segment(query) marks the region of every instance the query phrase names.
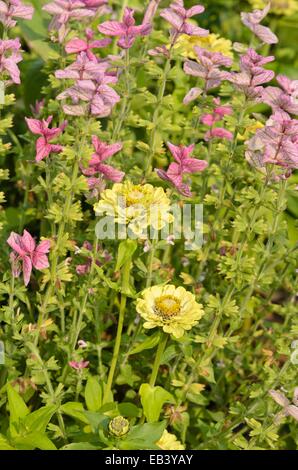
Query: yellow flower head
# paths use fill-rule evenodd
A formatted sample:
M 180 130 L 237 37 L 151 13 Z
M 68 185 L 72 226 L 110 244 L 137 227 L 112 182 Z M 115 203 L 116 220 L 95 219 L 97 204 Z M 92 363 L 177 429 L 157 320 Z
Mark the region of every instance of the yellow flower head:
M 290 16 L 298 12 L 298 1 L 296 0 L 271 0 L 271 5 L 270 12 L 275 14 L 280 15 Z M 262 9 L 269 3 L 268 0 L 249 0 L 251 4 L 254 9 Z
M 166 430 L 165 429 L 160 439 L 156 444 L 159 447 L 163 450 L 185 450 L 185 448 L 181 442 L 179 441 L 175 435 L 170 433 Z
M 179 338 L 183 336 L 185 330 L 190 330 L 198 321 L 204 313 L 202 305 L 197 303 L 193 294 L 182 287 L 177 288 L 173 285 L 167 285 L 163 286 L 155 286 L 143 290 L 142 297 L 138 298 L 136 307 L 137 311 L 145 321 L 144 328 L 149 328 L 161 327 L 163 331 L 174 336 L 174 337 Z
M 245 128 L 245 132 L 242 134 L 238 133 L 237 137 L 239 141 L 240 140 L 246 140 L 259 129 L 263 128 L 265 126 L 259 121 L 255 121 L 254 123 L 250 125 Z
M 233 58 L 232 46 L 232 42 L 227 39 L 219 37 L 219 35 L 212 33 L 205 37 L 191 36 L 182 34 L 177 41 L 176 45 L 181 50 L 181 54 L 185 57 L 193 59 L 198 59 L 194 51 L 194 46 L 198 46 L 213 52 L 218 52 L 228 57 Z
M 141 236 L 147 227 L 151 226 L 156 230 L 160 230 L 168 223 L 174 222 L 173 216 L 170 212 L 170 200 L 167 196 L 163 188 L 159 187 L 155 187 L 150 184 L 136 185 L 129 181 L 122 183 L 117 183 L 110 189 L 106 189 L 101 195 L 101 200 L 94 205 L 94 209 L 97 215 L 105 214 L 113 217 L 115 222 L 126 225 L 136 235 Z

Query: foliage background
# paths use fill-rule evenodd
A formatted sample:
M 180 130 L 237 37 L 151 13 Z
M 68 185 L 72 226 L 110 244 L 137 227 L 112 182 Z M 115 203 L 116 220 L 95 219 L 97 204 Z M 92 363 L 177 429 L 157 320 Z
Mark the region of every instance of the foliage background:
M 290 339 L 295 339 L 298 333 L 297 324 L 291 322 L 295 312 L 295 305 L 289 301 L 288 291 L 293 294 L 293 277 L 285 280 L 285 289 L 277 293 L 277 302 L 266 311 L 267 305 L 261 307 L 261 313 L 265 315 L 264 322 L 255 322 L 260 328 L 253 341 L 250 335 L 249 318 L 244 329 L 241 341 L 230 344 L 228 353 L 218 352 L 214 372 L 211 367 L 206 396 L 201 391 L 199 382 L 190 390 L 187 398 L 192 404 L 194 415 L 190 417 L 182 410 L 182 422 L 173 425 L 173 429 L 184 437 L 190 418 L 198 433 L 187 432 L 187 441 L 190 448 L 198 448 L 198 439 L 204 436 L 203 445 L 207 448 L 243 448 L 248 444 L 242 437 L 243 430 L 252 429 L 254 436 L 264 433 L 263 447 L 274 446 L 278 437 L 266 421 L 267 407 L 273 407 L 264 397 L 266 380 L 274 384 L 289 352 Z M 4 225 L 0 235 L 2 266 L 2 272 L 9 268 L 8 257 L 10 252 L 5 240 L 12 229 L 17 232 L 23 224 L 33 235 L 46 234 L 46 226 L 41 209 L 44 203 L 42 194 L 37 196 L 30 190 L 24 199 L 24 182 L 37 181 L 37 171 L 30 163 L 33 153 L 33 146 L 27 133 L 24 117 L 30 115 L 30 105 L 43 96 L 42 91 L 52 98 L 50 105 L 55 113 L 59 106 L 55 101 L 56 92 L 47 81 L 47 66 L 51 71 L 58 48 L 48 42 L 47 19 L 40 9 L 46 1 L 30 0 L 36 9 L 33 20 L 29 22 L 20 21 L 14 33 L 23 37 L 24 60 L 20 64 L 23 79 L 22 84 L 16 91 L 13 124 L 7 135 L 3 136 L 3 143 L 14 142 L 6 156 L 0 155 L 1 167 L 10 169 L 11 180 L 1 182 L 7 201 L 1 206 L 0 219 Z M 200 17 L 200 26 L 205 27 L 225 38 L 240 42 L 250 42 L 250 34 L 240 22 L 240 12 L 251 8 L 250 2 L 230 0 L 214 0 L 202 2 L 207 10 Z M 271 65 L 276 73 L 283 73 L 292 78 L 297 78 L 298 58 L 298 13 L 289 15 L 270 15 L 270 25 L 279 37 L 279 44 L 272 50 L 277 60 Z M 298 204 L 295 191 L 287 191 L 286 228 L 292 247 L 297 239 Z M 127 400 L 135 398 L 133 389 L 141 378 L 128 368 L 123 368 L 119 375 L 117 385 L 124 386 L 121 398 Z M 135 160 L 141 162 L 142 152 L 137 149 L 136 141 L 143 140 L 144 130 L 138 126 L 124 136 L 127 142 L 125 149 L 126 155 L 131 156 L 133 139 Z M 297 436 L 295 424 L 291 423 L 282 427 L 280 448 L 297 448 Z M 178 104 L 184 96 L 186 79 L 178 72 L 171 78 L 174 83 L 173 98 L 177 107 L 177 120 L 181 118 Z M 191 345 L 187 343 L 167 349 L 168 363 L 179 352 L 178 359 L 184 355 L 191 357 L 193 351 Z M 182 138 L 186 144 L 188 136 L 181 136 L 180 128 L 172 124 L 168 133 L 177 142 Z M 129 0 L 129 5 L 138 11 L 140 20 L 144 7 L 142 0 Z M 209 293 L 217 291 L 219 275 L 216 271 L 214 277 L 210 276 Z M 151 359 L 151 350 L 144 358 L 135 362 L 138 371 L 142 370 L 144 361 L 148 365 Z M 79 439 L 81 435 L 77 428 L 70 426 L 71 439 Z M 24 362 L 21 354 L 18 350 L 15 357 L 20 369 L 24 369 Z M 83 230 L 76 233 L 76 241 L 82 243 L 86 235 Z M 47 344 L 48 361 L 55 350 L 55 344 Z M 234 427 L 234 440 L 232 444 L 229 433 L 231 422 L 240 425 Z M 140 71 L 139 76 L 139 85 L 151 83 Z M 282 274 L 282 253 L 275 253 L 277 261 L 281 263 L 278 274 Z M 257 105 L 254 112 L 269 112 L 268 107 Z M 248 194 L 248 199 L 253 198 L 254 179 L 246 174 L 252 188 L 252 196 Z M 134 111 L 140 108 L 137 97 L 131 106 Z M 218 260 L 210 256 L 211 273 Z M 11 390 L 7 398 L 12 402 L 18 400 Z M 55 363 L 48 363 L 49 370 L 55 376 Z M 254 405 L 245 408 L 247 394 Z M 242 356 L 241 349 L 246 342 L 250 345 Z M 294 369 L 289 376 L 289 383 L 294 384 Z M 229 314 L 233 316 L 235 306 L 231 301 Z M 105 340 L 110 341 L 111 320 Z M 298 181 L 298 176 L 294 174 L 291 179 L 292 184 Z M 197 2 L 185 1 L 187 8 Z M 279 282 L 276 273 L 272 287 Z M 165 376 L 164 380 L 168 386 L 171 378 Z M 224 290 L 228 284 L 227 280 L 219 289 Z M 166 93 L 170 94 L 172 86 L 170 82 Z M 243 418 L 249 416 L 248 421 L 243 426 Z M 196 339 L 199 345 L 202 338 L 198 335 Z M 202 333 L 208 324 L 208 320 L 202 327 Z M 105 358 L 107 363 L 111 356 L 107 353 Z M 50 401 L 49 397 L 44 395 L 44 402 Z M 168 1 L 162 1 L 161 7 L 167 5 Z M 72 392 L 74 384 L 69 382 L 69 386 Z M 119 8 L 123 2 L 114 2 Z M 292 326 L 290 338 L 288 325 Z M 180 386 L 185 378 L 180 376 Z M 52 426 L 53 435 L 58 431 Z M 51 407 L 49 415 L 56 411 Z M 145 111 L 140 113 L 145 120 Z M 263 336 L 258 343 L 258 334 Z M 259 298 L 255 304 L 260 307 Z M 180 387 L 177 378 L 175 386 Z M 68 410 L 68 417 L 74 412 Z M 161 157 L 165 153 L 161 147 Z M 225 419 L 229 408 L 229 418 Z M 6 403 L 4 397 L 0 404 Z M 191 361 L 187 367 L 193 367 Z M 63 349 L 58 353 L 63 356 Z M 265 366 L 260 370 L 260 363 Z M 19 296 L 24 295 L 20 289 Z M 3 377 L 0 387 L 4 385 Z M 157 19 L 156 28 L 160 25 Z M 225 368 L 221 369 L 225 360 Z M 259 428 L 260 421 L 263 427 Z

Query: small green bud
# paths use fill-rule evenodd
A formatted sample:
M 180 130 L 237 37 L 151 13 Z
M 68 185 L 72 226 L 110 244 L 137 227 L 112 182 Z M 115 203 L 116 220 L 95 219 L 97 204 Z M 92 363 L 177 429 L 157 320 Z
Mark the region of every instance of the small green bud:
M 109 422 L 109 432 L 113 435 L 119 437 L 121 437 L 128 433 L 129 429 L 130 429 L 130 425 L 128 420 L 121 416 L 118 416 L 114 418 Z

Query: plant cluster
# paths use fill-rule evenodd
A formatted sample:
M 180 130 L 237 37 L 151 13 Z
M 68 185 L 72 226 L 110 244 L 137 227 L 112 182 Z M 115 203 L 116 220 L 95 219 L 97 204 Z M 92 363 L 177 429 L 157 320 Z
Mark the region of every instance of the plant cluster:
M 0 450 L 191 449 L 297 449 L 297 423 L 298 419 L 296 270 L 297 214 L 298 120 L 298 80 L 284 72 L 274 59 L 279 50 L 279 20 L 298 13 L 297 2 L 249 1 L 235 20 L 240 34 L 230 40 L 226 29 L 219 34 L 208 11 L 222 2 L 206 2 L 206 7 L 182 0 L 149 0 L 145 8 L 141 1 L 75 0 L 0 0 L 0 112 L 0 235 L 1 239 L 0 340 L 4 348 L 0 365 Z

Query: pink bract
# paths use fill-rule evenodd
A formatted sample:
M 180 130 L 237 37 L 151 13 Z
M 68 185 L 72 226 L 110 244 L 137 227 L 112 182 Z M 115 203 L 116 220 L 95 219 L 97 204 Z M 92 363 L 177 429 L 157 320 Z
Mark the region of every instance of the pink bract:
M 22 236 L 14 232 L 11 233 L 7 241 L 10 247 L 14 250 L 11 257 L 14 274 L 17 278 L 20 273 L 21 269 L 23 270 L 24 282 L 27 287 L 30 280 L 32 270 L 33 266 L 36 270 L 41 270 L 49 267 L 47 255 L 50 248 L 50 240 L 45 240 L 36 245 L 35 241 L 31 235 L 27 230 L 24 230 Z

